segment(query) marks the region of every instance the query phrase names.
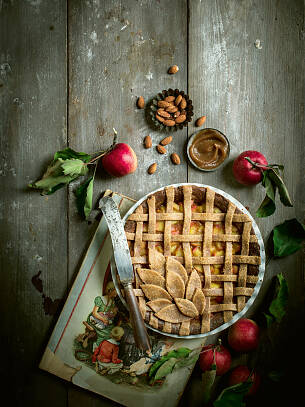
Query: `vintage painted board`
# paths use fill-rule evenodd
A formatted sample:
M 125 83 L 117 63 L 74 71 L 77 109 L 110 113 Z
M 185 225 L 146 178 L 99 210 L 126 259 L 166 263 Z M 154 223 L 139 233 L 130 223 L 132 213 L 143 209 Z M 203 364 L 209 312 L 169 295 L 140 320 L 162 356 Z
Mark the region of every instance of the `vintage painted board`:
M 127 311 L 117 295 L 111 278 L 110 265 L 112 246 L 106 223 L 102 217 L 61 314 L 48 343 L 40 363 L 40 368 L 81 387 L 109 398 L 126 406 L 156 406 L 165 406 L 169 407 L 177 405 L 198 357 L 204 339 L 196 339 L 188 340 L 168 338 L 149 331 L 152 345 L 151 357 L 141 355 L 135 346 Z M 134 203 L 133 200 L 118 194 L 112 194 L 123 216 Z

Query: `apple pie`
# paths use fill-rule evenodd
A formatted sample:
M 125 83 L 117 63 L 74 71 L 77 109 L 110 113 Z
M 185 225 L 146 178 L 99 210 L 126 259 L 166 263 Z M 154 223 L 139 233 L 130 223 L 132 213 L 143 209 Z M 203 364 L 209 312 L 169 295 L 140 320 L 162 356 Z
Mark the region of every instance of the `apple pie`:
M 252 294 L 258 279 L 260 260 L 260 248 L 250 218 L 225 197 L 211 189 L 188 184 L 180 187 L 169 186 L 149 196 L 128 218 L 125 224 L 125 229 L 134 269 L 134 291 L 139 303 L 140 310 L 146 323 L 161 332 L 184 336 L 207 333 L 232 319 L 235 314 L 241 311 Z

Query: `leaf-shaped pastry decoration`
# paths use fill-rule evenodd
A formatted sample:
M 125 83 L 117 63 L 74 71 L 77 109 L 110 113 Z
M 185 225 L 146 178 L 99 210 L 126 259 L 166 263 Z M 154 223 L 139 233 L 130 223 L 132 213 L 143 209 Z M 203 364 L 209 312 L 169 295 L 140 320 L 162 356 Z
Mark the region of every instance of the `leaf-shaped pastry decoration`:
M 172 304 L 165 307 L 155 314 L 156 317 L 164 321 L 172 323 L 178 323 L 189 320 L 192 318 L 186 316 L 181 313 L 175 304 Z
M 197 309 L 193 303 L 193 302 L 190 301 L 186 299 L 180 298 L 175 298 L 175 301 L 177 306 L 181 313 L 189 317 L 194 318 L 198 316 L 199 314 Z
M 193 270 L 189 277 L 186 287 L 186 299 L 191 300 L 193 296 L 194 292 L 196 288 L 201 288 L 201 280 L 196 270 Z
M 181 277 L 176 273 L 172 271 L 167 271 L 166 276 L 166 286 L 167 290 L 172 297 L 175 298 L 182 298 L 184 297 L 185 289 L 185 285 Z
M 163 298 L 169 300 L 170 302 L 172 298 L 166 290 L 159 286 L 151 284 L 142 284 L 144 285 L 140 285 L 140 286 L 144 293 L 146 297 L 150 300 L 154 300 Z
M 148 269 L 143 269 L 139 268 L 138 267 L 137 272 L 142 281 L 146 284 L 150 284 L 157 285 L 163 288 L 165 288 L 165 280 L 163 276 L 161 274 L 154 270 Z
M 181 277 L 184 282 L 185 285 L 188 279 L 188 275 L 185 269 L 181 263 L 173 258 L 174 257 L 167 257 L 166 262 L 166 271 L 172 271 L 177 273 Z
M 158 299 L 147 302 L 146 305 L 150 307 L 155 313 L 159 312 L 160 310 L 169 305 L 171 305 L 171 301 L 161 298 L 163 299 Z
M 149 248 L 148 251 L 148 257 L 150 268 L 162 273 L 164 272 L 165 258 L 161 253 L 154 249 Z
M 197 309 L 200 315 L 202 315 L 205 308 L 206 302 L 205 296 L 201 289 L 202 288 L 196 288 L 194 292 L 194 294 L 192 300 L 193 303 Z

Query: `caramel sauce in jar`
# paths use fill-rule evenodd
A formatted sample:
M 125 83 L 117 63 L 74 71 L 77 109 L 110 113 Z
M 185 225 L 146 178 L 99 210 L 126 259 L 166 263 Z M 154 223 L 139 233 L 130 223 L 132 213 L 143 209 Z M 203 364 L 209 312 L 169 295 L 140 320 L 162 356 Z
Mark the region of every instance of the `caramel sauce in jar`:
M 227 157 L 229 153 L 229 145 L 227 140 L 225 136 L 217 130 L 213 129 L 206 128 L 198 132 L 194 137 L 189 148 L 189 155 L 192 161 L 200 168 L 204 170 L 213 170 L 220 166 L 224 161 Z

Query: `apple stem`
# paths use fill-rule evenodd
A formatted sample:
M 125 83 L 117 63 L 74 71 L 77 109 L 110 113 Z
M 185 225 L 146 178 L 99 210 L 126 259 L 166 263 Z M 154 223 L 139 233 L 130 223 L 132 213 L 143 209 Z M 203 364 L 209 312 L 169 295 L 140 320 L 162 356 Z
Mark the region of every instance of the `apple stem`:
M 96 161 L 98 160 L 113 149 L 117 143 L 117 131 L 113 128 L 114 133 L 112 145 L 107 149 L 103 151 L 101 151 L 101 154 L 100 154 L 89 161 L 86 165 L 92 164 Z
M 253 168 L 257 168 L 261 170 L 262 171 L 264 171 L 266 168 L 269 169 L 275 168 L 280 169 L 281 166 L 277 164 L 270 164 L 264 165 L 257 163 L 253 161 L 248 157 L 244 157 L 251 165 L 252 163 Z

